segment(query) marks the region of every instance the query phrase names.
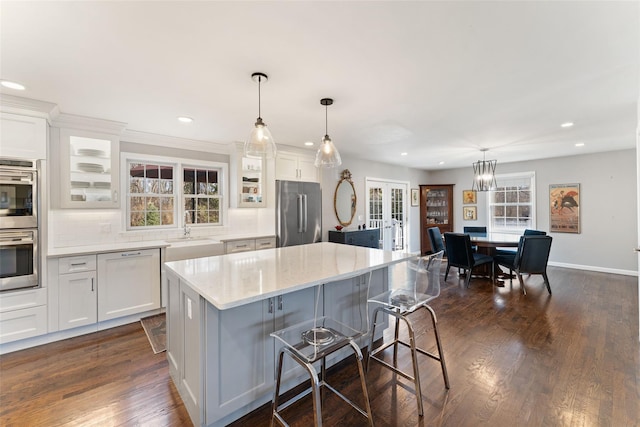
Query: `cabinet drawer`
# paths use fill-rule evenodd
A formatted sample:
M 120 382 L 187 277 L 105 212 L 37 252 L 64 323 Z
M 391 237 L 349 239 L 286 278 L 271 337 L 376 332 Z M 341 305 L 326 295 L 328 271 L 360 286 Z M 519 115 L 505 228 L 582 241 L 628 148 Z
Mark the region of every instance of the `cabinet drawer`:
M 248 239 L 246 240 L 241 240 L 226 242 L 225 245 L 225 251 L 227 254 L 247 251 L 251 251 L 256 249 L 256 243 L 255 239 Z
M 255 246 L 256 250 L 264 249 L 275 248 L 276 243 L 274 237 L 271 237 L 267 238 L 255 239 Z
M 6 343 L 45 334 L 47 331 L 47 306 L 39 306 L 37 307 L 27 308 L 4 313 L 0 313 L 0 344 Z
M 68 257 L 60 258 L 58 262 L 59 262 L 59 274 L 63 274 L 96 270 L 96 255 L 82 255 L 84 256 Z

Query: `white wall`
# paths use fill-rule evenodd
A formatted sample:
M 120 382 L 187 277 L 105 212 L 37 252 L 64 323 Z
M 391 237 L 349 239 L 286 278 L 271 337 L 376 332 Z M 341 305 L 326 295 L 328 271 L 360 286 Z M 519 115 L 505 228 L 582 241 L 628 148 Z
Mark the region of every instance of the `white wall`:
M 550 259 L 551 264 L 627 274 L 637 274 L 637 257 L 633 250 L 637 242 L 638 231 L 637 220 L 636 159 L 635 149 L 513 163 L 498 163 L 497 174 L 530 171 L 536 172 L 536 228 L 549 231 L 549 184 L 579 183 L 581 191 L 581 234 L 552 233 L 553 241 Z M 454 184 L 454 222 L 456 231 L 461 231 L 464 225 L 487 225 L 486 193 L 478 193 L 478 221 L 466 221 L 462 220 L 462 191 L 471 188 L 473 175 L 471 165 L 467 168 L 431 172 L 428 184 Z
M 333 204 L 335 189 L 340 179 L 341 174 L 344 169 L 349 169 L 352 174 L 352 179 L 356 192 L 357 199 L 356 212 L 353 222 L 347 229 L 352 230 L 365 223 L 365 206 L 366 196 L 365 192 L 366 178 L 376 178 L 397 181 L 406 181 L 410 183 L 409 190 L 427 182 L 428 172 L 399 166 L 368 161 L 348 156 L 342 156 L 342 164 L 339 168 L 331 169 L 325 169 L 321 171 L 321 181 L 323 196 L 322 204 L 323 208 L 323 242 L 328 240 L 327 231 L 339 224 L 335 214 Z M 420 248 L 419 225 L 419 207 L 410 207 L 410 190 L 407 195 L 408 217 L 408 251 L 413 252 L 419 252 Z

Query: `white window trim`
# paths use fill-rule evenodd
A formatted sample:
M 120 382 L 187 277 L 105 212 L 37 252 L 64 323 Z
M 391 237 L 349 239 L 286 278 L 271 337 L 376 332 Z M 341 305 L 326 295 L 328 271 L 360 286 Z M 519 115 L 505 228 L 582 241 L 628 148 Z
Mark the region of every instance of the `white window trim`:
M 181 228 L 185 225 L 183 199 L 184 201 L 183 184 L 183 168 L 188 167 L 206 169 L 216 168 L 221 170 L 220 183 L 219 187 L 221 192 L 222 203 L 220 209 L 221 220 L 219 224 L 188 224 L 189 227 L 194 226 L 198 228 L 211 227 L 217 228 L 226 226 L 228 221 L 229 189 L 228 182 L 229 164 L 220 162 L 202 161 L 185 158 L 180 158 L 125 152 L 121 152 L 120 159 L 120 193 L 126 198 L 125 207 L 122 211 L 121 219 L 125 233 L 140 233 L 164 230 L 176 230 Z M 130 228 L 128 221 L 129 207 L 127 162 L 131 161 L 143 163 L 157 163 L 174 166 L 174 195 L 176 199 L 174 205 L 174 212 L 175 224 L 171 226 L 164 226 L 137 228 Z
M 537 228 L 536 212 L 537 211 L 536 204 L 537 199 L 536 186 L 536 176 L 535 171 L 526 171 L 526 172 L 503 174 L 496 174 L 496 182 L 499 183 L 500 179 L 521 178 L 530 178 L 531 182 L 531 191 L 532 195 L 531 200 L 531 226 L 534 230 Z M 487 197 L 486 209 L 487 227 L 489 232 L 492 232 L 492 220 L 491 211 L 492 205 L 491 200 L 491 196 Z M 509 233 L 509 231 L 499 230 L 500 233 Z

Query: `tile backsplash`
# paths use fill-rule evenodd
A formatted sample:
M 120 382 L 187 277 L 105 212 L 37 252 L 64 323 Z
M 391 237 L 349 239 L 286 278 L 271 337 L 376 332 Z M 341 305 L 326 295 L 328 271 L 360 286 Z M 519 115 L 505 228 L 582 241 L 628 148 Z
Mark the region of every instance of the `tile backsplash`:
M 57 248 L 154 240 L 161 240 L 179 237 L 183 234 L 183 228 L 162 229 L 139 231 L 127 231 L 121 211 L 117 210 L 95 209 L 73 210 L 60 209 L 49 211 L 48 226 L 49 248 Z M 198 237 L 204 236 L 251 235 L 269 235 L 275 233 L 275 214 L 274 209 L 244 208 L 246 209 L 228 209 L 227 213 L 228 217 L 225 226 L 191 226 L 191 236 Z

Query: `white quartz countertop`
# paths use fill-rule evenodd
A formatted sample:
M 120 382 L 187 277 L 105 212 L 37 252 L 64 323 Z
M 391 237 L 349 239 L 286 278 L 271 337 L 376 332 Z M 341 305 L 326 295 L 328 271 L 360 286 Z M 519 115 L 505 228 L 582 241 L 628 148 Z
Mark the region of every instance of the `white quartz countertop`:
M 400 262 L 412 256 L 411 254 L 326 242 L 209 257 L 169 262 L 164 264 L 174 272 L 189 286 L 219 310 L 223 310 L 325 283 L 353 277 Z
M 171 245 L 167 241 L 161 240 L 155 241 L 148 241 L 126 242 L 106 244 L 79 246 L 55 248 L 49 250 L 47 254 L 48 257 L 54 257 L 69 256 L 82 255 L 94 253 L 100 253 L 124 251 L 157 248 L 163 248 Z

